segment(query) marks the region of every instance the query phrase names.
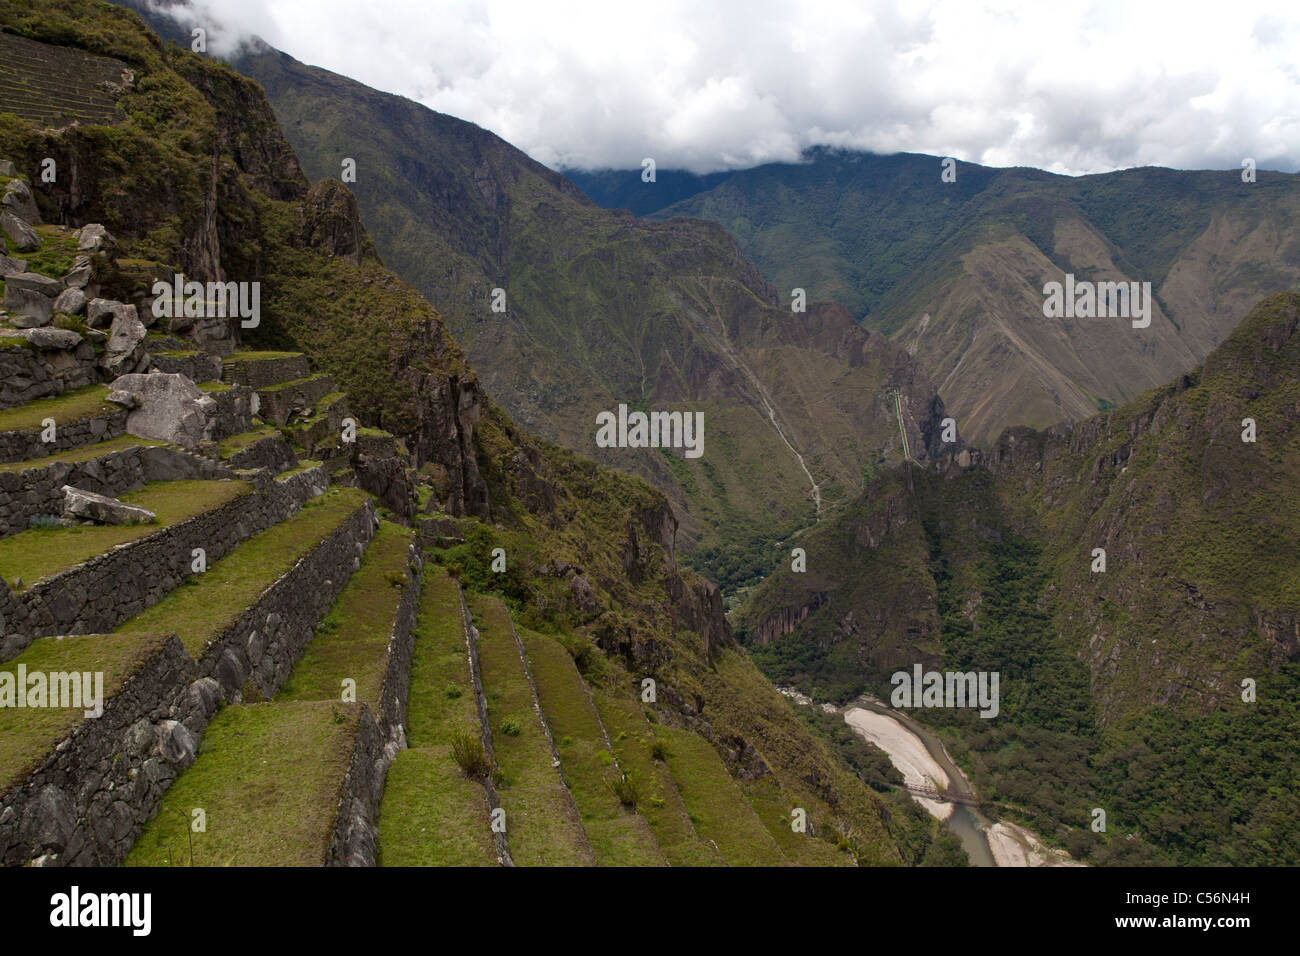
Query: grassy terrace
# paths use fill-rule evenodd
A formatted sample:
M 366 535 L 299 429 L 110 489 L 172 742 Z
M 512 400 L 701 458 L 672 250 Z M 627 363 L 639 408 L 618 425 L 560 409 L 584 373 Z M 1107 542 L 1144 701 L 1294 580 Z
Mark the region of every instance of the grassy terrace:
M 320 466 L 324 463 L 318 460 L 307 459 L 301 461 L 295 467 L 288 469 L 276 476 L 276 481 L 282 481 L 293 476 Z
M 262 387 L 258 389 L 259 393 L 277 393 L 284 390 L 294 388 L 301 388 L 315 382 L 319 382 L 330 378 L 326 373 L 317 373 L 305 377 L 280 383 L 275 385 Z
M 0 665 L 0 673 L 16 674 L 19 664 L 26 665 L 27 672 L 102 672 L 105 704 L 137 669 L 164 644 L 170 634 L 123 633 L 112 635 L 92 635 L 62 638 L 50 637 L 37 639 L 16 658 Z M 23 779 L 49 755 L 55 746 L 84 720 L 84 708 L 71 709 L 51 706 L 20 709 L 4 705 L 0 710 L 0 792 Z
M 234 365 L 243 362 L 252 362 L 285 359 L 294 357 L 303 353 L 288 351 L 251 351 L 236 351 L 231 353 L 223 358 L 223 365 Z
M 41 399 L 13 408 L 0 411 L 0 432 L 41 430 L 44 418 L 52 417 L 58 426 L 117 410 L 121 407 L 105 402 L 110 389 L 103 385 L 91 385 L 55 396 Z
M 131 435 L 123 435 L 116 438 L 93 444 L 83 446 L 45 457 L 18 462 L 0 463 L 0 472 L 11 473 L 19 473 L 25 470 L 42 468 L 55 463 L 75 463 L 87 461 L 115 452 L 121 451 L 134 447 L 148 447 L 165 445 L 165 442 L 138 438 Z
M 218 446 L 220 457 L 226 458 L 240 451 L 265 438 L 276 437 L 280 435 L 279 430 L 273 426 L 266 425 L 238 434 L 220 442 Z
M 699 836 L 693 826 L 686 806 L 666 762 L 653 758 L 650 748 L 654 735 L 633 692 L 616 697 L 598 691 L 593 694 L 593 700 L 611 737 L 616 755 L 624 771 L 636 779 L 640 790 L 639 808 L 649 824 L 664 855 L 672 866 L 721 866 L 724 861 L 719 851 Z
M 233 622 L 254 600 L 359 509 L 367 499 L 363 491 L 341 487 L 306 502 L 299 514 L 245 541 L 229 555 L 211 565 L 203 575 L 193 577 L 155 605 L 124 624 L 119 630 L 159 630 L 177 633 L 192 656 L 199 657 L 208 643 Z
M 326 394 L 312 404 L 318 411 L 313 415 L 287 427 L 295 433 L 306 432 L 315 424 L 319 423 L 328 417 L 328 410 L 337 403 L 347 398 L 346 392 L 338 391 Z M 364 429 L 358 428 L 358 433 L 364 433 Z
M 785 864 L 785 857 L 723 764 L 720 757 L 708 742 L 688 731 L 661 726 L 656 728 L 656 735 L 668 743 L 667 761 L 692 819 L 701 837 L 715 842 L 727 863 L 734 866 L 768 866 Z
M 562 768 L 599 866 L 638 866 L 667 865 L 647 821 L 635 810 L 641 794 L 631 807 L 626 808 L 613 788 L 621 778 L 607 747 L 601 724 L 588 695 L 587 688 L 569 652 L 555 639 L 523 629 L 519 631 L 537 688 L 541 706 L 559 750 Z M 640 774 L 633 768 L 628 777 L 639 790 L 642 783 Z
M 156 513 L 157 519 L 150 524 L 127 525 L 85 525 L 66 528 L 30 529 L 0 540 L 0 574 L 10 581 L 21 576 L 25 588 L 38 580 L 75 566 L 114 547 L 144 538 L 199 514 L 216 509 L 237 497 L 251 492 L 252 487 L 245 482 L 232 480 L 186 480 L 148 483 L 142 490 L 122 495 L 120 500 L 146 508 Z
M 342 682 L 347 677 L 356 681 L 357 702 L 369 703 L 373 711 L 377 708 L 388 663 L 388 643 L 403 589 L 409 586 L 406 570 L 412 531 L 389 522 L 383 522 L 372 540 L 357 572 L 353 573 L 329 612 L 317 626 L 315 636 L 276 697 L 276 701 L 341 700 Z
M 456 583 L 443 571 L 429 564 L 426 569 L 416 628 L 407 719 L 409 749 L 399 753 L 390 768 L 380 811 L 378 837 L 380 862 L 388 866 L 495 865 L 495 849 L 490 833 L 487 804 L 482 786 L 462 773 L 451 755 L 449 741 L 454 730 L 467 730 L 476 735 L 481 732 L 468 662 Z
M 493 743 L 502 777 L 500 792 L 512 857 L 517 865 L 581 865 L 595 862 L 583 828 L 575 817 L 564 782 L 555 767 L 542 725 L 534 710 L 534 699 L 512 635 L 509 613 L 499 599 L 475 595 L 470 606 L 480 634 L 479 659 L 488 706 Z
M 451 754 L 449 745 L 401 751 L 389 768 L 380 812 L 378 841 L 380 863 L 385 866 L 496 866 L 495 847 L 491 836 L 487 805 L 483 787 L 462 774 Z
M 407 720 L 408 742 L 412 748 L 445 745 L 453 729 L 480 729 L 467 656 L 457 584 L 441 569 L 429 564 L 426 570 L 426 578 L 416 627 Z
M 362 705 L 321 701 L 241 705 L 224 708 L 207 728 L 196 760 L 167 791 L 158 815 L 148 824 L 125 862 L 129 866 L 189 865 L 192 839 L 194 866 L 320 866 L 323 862 L 350 761 Z M 191 833 L 191 809 L 202 808 L 206 815 L 206 833 Z
M 855 866 L 855 860 L 851 853 L 836 850 L 834 846 L 809 832 L 799 833 L 791 829 L 792 816 L 790 811 L 799 804 L 781 791 L 773 779 L 765 779 L 740 785 L 750 804 L 784 854 L 791 862 L 804 866 Z M 803 807 L 809 812 L 808 829 L 813 827 L 811 808 Z

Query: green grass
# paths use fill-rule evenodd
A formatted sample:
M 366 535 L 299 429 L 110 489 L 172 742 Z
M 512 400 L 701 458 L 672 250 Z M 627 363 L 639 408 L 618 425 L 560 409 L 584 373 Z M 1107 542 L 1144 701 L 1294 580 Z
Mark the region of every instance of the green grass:
M 207 394 L 223 393 L 233 388 L 232 384 L 218 381 L 207 381 L 196 384 L 199 390 Z
M 114 547 L 144 538 L 199 514 L 213 510 L 242 495 L 252 493 L 252 486 L 243 481 L 225 480 L 186 480 L 148 483 L 142 490 L 121 495 L 120 501 L 144 507 L 156 513 L 156 520 L 148 524 L 126 525 L 84 525 L 66 528 L 31 529 L 0 540 L 0 572 L 8 581 L 21 576 L 25 587 L 36 581 L 75 566 Z
M 44 418 L 52 417 L 58 426 L 103 414 L 121 408 L 105 402 L 109 389 L 103 385 L 91 385 L 55 396 L 38 400 L 13 408 L 0 411 L 0 432 L 41 430 Z
M 221 711 L 206 730 L 197 759 L 167 791 L 158 814 L 147 826 L 125 862 L 133 866 L 189 865 L 192 839 L 194 866 L 320 866 L 324 861 L 361 714 L 361 705 L 330 702 L 296 702 L 232 706 Z M 191 832 L 192 811 L 198 807 L 206 813 L 206 833 Z
M 16 658 L 0 665 L 0 673 L 16 674 L 19 664 L 26 665 L 28 676 L 35 672 L 102 672 L 104 705 L 131 675 L 169 639 L 170 635 L 131 632 L 111 635 L 92 635 L 62 638 L 50 637 L 37 639 Z M 0 707 L 0 793 L 18 782 L 39 766 L 58 743 L 84 721 L 84 710 L 48 706 L 43 708 Z
M 655 735 L 667 738 L 669 745 L 668 763 L 683 799 L 701 838 L 714 841 L 727 863 L 734 866 L 768 866 L 785 864 L 785 857 L 709 743 L 691 732 L 659 725 Z
M 416 625 L 407 720 L 408 743 L 412 748 L 445 745 L 449 742 L 452 728 L 471 726 L 477 731 L 479 726 L 477 709 L 470 674 L 456 582 L 443 571 L 430 564 L 426 568 L 421 604 Z
M 667 864 L 644 817 L 624 807 L 614 789 L 622 782 L 619 770 L 601 757 L 607 754 L 607 744 L 599 720 L 584 683 L 568 651 L 555 639 L 523 629 L 519 630 L 538 691 L 541 706 L 559 750 L 562 768 L 599 866 L 647 866 Z M 640 774 L 633 768 L 629 776 L 640 791 Z
M 498 599 L 476 595 L 470 604 L 480 633 L 479 656 L 498 765 L 502 776 L 500 799 L 506 813 L 507 836 L 516 865 L 579 865 L 593 863 L 592 852 L 581 824 L 574 819 L 570 800 L 560 775 L 552 765 L 552 755 L 541 723 L 533 712 L 534 700 L 512 635 L 508 611 Z M 521 733 L 506 736 L 501 729 L 506 720 L 518 721 Z
M 401 752 L 390 767 L 379 817 L 379 855 L 383 866 L 496 865 L 495 846 L 491 836 L 485 792 L 479 782 L 467 778 L 454 761 L 449 744 L 453 730 L 464 729 L 477 736 L 480 729 L 462 625 L 461 609 L 455 582 L 442 569 L 426 567 L 416 625 L 407 718 L 407 735 L 410 749 Z
M 311 382 L 321 380 L 328 378 L 327 374 L 321 373 L 306 376 L 302 378 L 280 383 L 275 385 L 259 388 L 258 391 L 262 393 L 277 393 L 290 388 L 299 388 Z M 330 394 L 340 394 L 338 393 L 327 393 Z
M 813 835 L 814 823 L 812 807 L 805 807 L 807 832 L 799 833 L 793 830 L 791 810 L 799 804 L 782 792 L 770 777 L 758 781 L 743 783 L 740 786 L 749 803 L 788 860 L 796 864 L 806 866 L 854 866 L 856 861 L 851 853 L 838 850 L 821 835 Z
M 593 700 L 612 739 L 614 750 L 623 769 L 638 781 L 642 792 L 638 808 L 649 824 L 664 855 L 672 866 L 716 866 L 725 864 L 719 851 L 700 837 L 688 816 L 688 811 L 667 764 L 652 757 L 651 748 L 656 739 L 639 703 L 631 692 L 624 696 L 614 696 L 598 691 L 593 694 Z
M 295 475 L 302 473 L 321 466 L 323 462 L 318 460 L 307 459 L 301 461 L 298 465 L 283 472 L 276 476 L 276 480 L 284 480 Z
M 277 437 L 281 434 L 277 428 L 268 425 L 253 429 L 233 436 L 220 442 L 218 446 L 220 457 L 227 458 L 239 451 L 243 450 L 260 440 L 270 437 Z
M 231 353 L 223 358 L 223 365 L 234 365 L 243 362 L 253 362 L 291 358 L 303 353 L 291 351 L 282 351 L 253 350 L 249 351 L 238 351 Z
M 331 609 L 316 628 L 316 634 L 278 694 L 275 700 L 341 700 L 342 680 L 350 678 L 356 681 L 356 700 L 377 709 L 388 664 L 388 644 L 403 590 L 390 582 L 389 575 L 405 576 L 412 531 L 384 521 L 372 540 L 357 571 L 353 573 Z
M 143 439 L 130 435 L 123 435 L 116 438 L 90 445 L 83 446 L 46 457 L 17 462 L 0 464 L 0 472 L 18 473 L 24 470 L 43 468 L 56 463 L 75 463 L 87 461 L 106 455 L 134 447 L 150 447 L 166 445 L 166 443 L 148 439 Z
M 76 258 L 78 242 L 71 230 L 66 227 L 48 224 L 34 227 L 42 241 L 40 248 L 33 252 L 12 254 L 27 261 L 27 271 L 53 278 L 61 278 L 70 271 Z
M 482 785 L 463 776 L 450 754 L 450 747 L 443 746 L 401 751 L 389 769 L 379 819 L 379 856 L 383 866 L 496 866 L 495 846 L 491 835 L 487 804 Z
M 299 514 L 243 542 L 235 551 L 210 566 L 205 574 L 193 577 L 158 603 L 122 626 L 119 630 L 161 630 L 177 633 L 190 653 L 196 657 L 262 593 L 360 508 L 367 497 L 358 489 L 340 488 L 308 501 Z

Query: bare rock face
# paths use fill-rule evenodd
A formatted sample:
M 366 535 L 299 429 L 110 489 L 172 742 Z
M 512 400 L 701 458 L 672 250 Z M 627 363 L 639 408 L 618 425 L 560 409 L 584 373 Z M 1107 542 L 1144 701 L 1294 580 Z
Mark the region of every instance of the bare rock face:
M 114 498 L 66 485 L 62 489 L 64 493 L 63 513 L 65 517 L 90 520 L 100 524 L 123 525 L 146 523 L 154 521 L 157 515 L 147 509 L 124 503 Z
M 114 240 L 103 225 L 95 223 L 84 226 L 77 234 L 79 252 L 92 253 L 102 251 L 108 251 L 114 246 Z
M 129 374 L 121 376 L 112 382 L 112 392 L 130 394 L 137 402 L 127 419 L 126 432 L 139 437 L 170 442 L 191 450 L 209 439 L 218 419 L 219 406 L 213 398 L 205 394 L 189 379 L 183 375 L 154 372 L 150 374 Z
M 136 308 L 114 300 L 99 298 L 90 298 L 87 303 L 86 310 L 87 323 L 93 328 L 108 327 L 117 316 L 135 314 L 138 319 Z
M 78 255 L 74 261 L 73 267 L 64 278 L 64 282 L 67 288 L 85 290 L 93 277 L 94 269 L 91 257 L 87 255 Z
M 67 288 L 56 297 L 53 304 L 54 310 L 67 315 L 80 315 L 86 307 L 88 301 L 84 292 L 76 288 Z
M 135 306 L 123 306 L 114 315 L 104 355 L 100 358 L 100 366 L 111 376 L 118 376 L 147 367 L 146 329 L 137 316 Z
M 12 258 L 0 253 L 0 277 L 6 277 L 27 271 L 27 261 L 22 259 Z
M 0 230 L 16 245 L 18 252 L 33 252 L 41 247 L 42 241 L 31 225 L 11 212 L 7 207 L 0 211 Z
M 377 497 L 384 506 L 395 513 L 410 518 L 415 512 L 415 489 L 410 472 L 405 468 L 402 460 L 396 457 L 374 457 L 366 455 L 358 455 L 354 467 L 359 486 Z
M 82 341 L 81 335 L 74 331 L 63 329 L 42 327 L 28 330 L 25 336 L 27 340 L 33 347 L 44 350 L 68 350 L 76 348 Z
M 31 225 L 40 225 L 42 221 L 31 190 L 26 182 L 15 179 L 6 184 L 0 204 L 19 218 Z
M 42 294 L 52 299 L 56 298 L 64 288 L 63 282 L 36 273 L 22 272 L 6 276 L 6 291 L 10 288 L 24 289 Z
M 301 239 L 305 245 L 323 250 L 332 256 L 341 257 L 355 264 L 360 264 L 365 236 L 354 193 L 337 180 L 325 179 L 312 186 L 303 205 L 303 219 Z
M 35 328 L 48 325 L 53 317 L 53 300 L 38 292 L 12 286 L 7 281 L 4 298 L 4 310 L 15 314 L 11 319 L 11 323 L 18 328 Z

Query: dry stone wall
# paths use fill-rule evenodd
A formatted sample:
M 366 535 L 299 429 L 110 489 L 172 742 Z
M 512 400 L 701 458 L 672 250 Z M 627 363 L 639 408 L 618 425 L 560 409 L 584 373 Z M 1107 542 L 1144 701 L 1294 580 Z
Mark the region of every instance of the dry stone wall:
M 63 506 L 65 484 L 99 494 L 116 497 L 144 486 L 147 482 L 158 480 L 232 478 L 230 470 L 216 463 L 166 447 L 131 446 L 87 461 L 40 464 L 15 472 L 0 471 L 0 538 L 26 530 L 32 518 L 38 515 L 59 515 Z
M 116 408 L 75 421 L 59 425 L 55 430 L 55 440 L 47 443 L 42 440 L 41 428 L 0 433 L 0 462 L 8 463 L 37 459 L 98 442 L 125 435 L 128 412 L 123 408 Z
M 194 759 L 198 739 L 217 707 L 216 699 L 194 684 L 195 664 L 175 635 L 170 635 L 105 703 L 101 717 L 83 719 L 32 774 L 0 797 L 0 862 L 13 866 L 34 861 L 46 865 L 115 865 L 123 860 L 144 824 L 155 812 L 165 789 Z
M 291 486 L 258 474 L 253 488 L 225 504 L 98 556 L 15 593 L 6 582 L 0 592 L 0 620 L 5 636 L 0 642 L 0 661 L 12 658 L 37 637 L 55 634 L 108 632 L 155 603 L 190 576 L 194 548 L 203 548 L 208 564 L 221 558 L 244 540 L 298 512 L 302 503 Z
M 99 381 L 95 350 L 90 344 L 82 342 L 77 348 L 69 350 L 39 350 L 23 346 L 0 348 L 0 409 L 13 408 L 41 398 L 49 397 Z

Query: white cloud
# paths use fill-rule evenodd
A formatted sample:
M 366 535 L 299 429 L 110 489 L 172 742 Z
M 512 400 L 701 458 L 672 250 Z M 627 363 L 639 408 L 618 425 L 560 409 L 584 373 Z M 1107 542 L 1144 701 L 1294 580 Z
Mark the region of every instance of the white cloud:
M 824 142 L 884 152 L 908 150 L 997 165 L 1031 165 L 1059 172 L 1087 173 L 1145 164 L 1190 168 L 1236 168 L 1247 155 L 1264 167 L 1300 172 L 1300 16 L 1292 0 L 1132 2 L 1128 0 L 945 0 L 899 5 L 866 0 L 655 0 L 639 3 L 581 0 L 560 4 L 528 0 L 199 0 L 194 5 L 215 22 L 213 49 L 230 49 L 233 23 L 300 59 L 487 127 L 548 166 L 636 168 L 649 155 L 663 168 L 683 167 L 701 171 L 796 158 L 803 147 Z

